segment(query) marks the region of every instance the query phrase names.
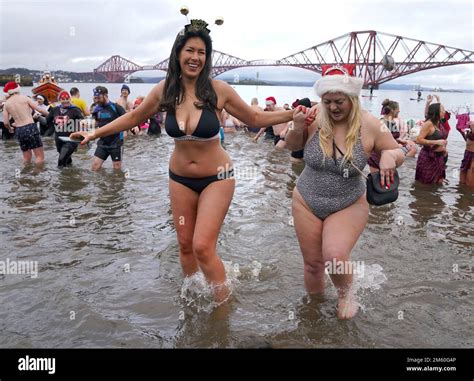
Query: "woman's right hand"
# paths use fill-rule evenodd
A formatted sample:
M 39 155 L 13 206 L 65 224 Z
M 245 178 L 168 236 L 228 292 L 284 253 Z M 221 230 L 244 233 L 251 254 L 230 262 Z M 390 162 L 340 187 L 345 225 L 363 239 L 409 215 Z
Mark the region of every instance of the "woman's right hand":
M 447 140 L 443 139 L 439 139 L 441 140 L 437 140 L 436 143 L 437 145 L 445 147 L 447 146 Z
M 95 132 L 80 131 L 78 132 L 73 132 L 69 137 L 74 140 L 81 140 L 80 145 L 86 145 L 88 142 L 96 139 Z

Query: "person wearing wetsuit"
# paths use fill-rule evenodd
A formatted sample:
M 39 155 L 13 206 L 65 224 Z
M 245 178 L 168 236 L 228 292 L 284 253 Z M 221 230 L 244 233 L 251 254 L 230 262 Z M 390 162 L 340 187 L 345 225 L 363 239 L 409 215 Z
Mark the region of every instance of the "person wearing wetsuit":
M 72 165 L 72 155 L 77 149 L 79 143 L 64 141 L 59 137 L 69 137 L 73 132 L 80 131 L 79 123 L 84 117 L 80 109 L 76 106 L 72 104 L 70 94 L 66 91 L 61 91 L 58 96 L 60 105 L 52 109 L 46 119 L 47 124 L 49 125 L 53 124 L 55 129 L 55 142 L 57 150 L 59 154 L 58 161 L 58 167 L 64 167 Z
M 359 97 L 363 82 L 362 78 L 353 77 L 354 65 L 349 65 L 328 67 L 324 64 L 322 78 L 315 83 L 316 94 L 321 97 L 321 103 L 305 113 L 299 110 L 294 117 L 294 127 L 286 136 L 287 148 L 294 151 L 304 148 L 305 167 L 294 188 L 292 209 L 295 229 L 303 256 L 304 264 L 304 283 L 309 294 L 322 294 L 325 288 L 325 267 L 334 262 L 346 268 L 352 249 L 363 231 L 368 220 L 369 209 L 365 194 L 366 190 L 364 180 L 359 171 L 363 170 L 372 151 L 381 152 L 380 169 L 382 186 L 389 187 L 394 180 L 395 168 L 403 164 L 404 156 L 390 132 L 382 130 L 378 119 L 361 108 Z M 353 272 L 330 272 L 331 279 L 338 292 L 338 301 L 337 316 L 342 319 L 352 318 L 357 312 L 358 306 L 352 285 Z M 315 123 L 308 124 L 305 119 L 317 112 Z
M 448 133 L 441 122 L 441 115 L 444 115 L 444 107 L 439 103 L 434 103 L 429 106 L 426 120 L 415 142 L 423 146 L 418 156 L 415 175 L 415 179 L 420 182 L 426 184 L 442 184 L 446 176 L 446 161 L 447 151 L 446 149 Z
M 95 157 L 92 166 L 92 170 L 95 171 L 99 170 L 102 166 L 104 161 L 110 156 L 112 160 L 114 169 L 121 169 L 123 150 L 123 133 L 119 132 L 108 136 L 101 137 L 97 143 L 97 147 L 94 155 Z M 94 97 L 97 97 L 97 104 L 92 113 L 94 119 L 96 124 L 96 128 L 100 129 L 126 113 L 125 109 L 120 105 L 110 102 L 108 96 L 108 89 L 102 86 L 97 86 L 94 90 Z
M 81 145 L 98 137 L 111 136 L 135 126 L 154 115 L 160 110 L 167 111 L 165 128 L 175 143 L 169 166 L 169 189 L 172 214 L 179 245 L 179 258 L 185 276 L 191 276 L 201 269 L 212 290 L 216 303 L 223 303 L 229 298 L 230 292 L 223 263 L 216 250 L 218 236 L 231 203 L 235 187 L 235 179 L 233 175 L 233 164 L 228 154 L 223 148 L 219 140 L 220 123 L 217 115 L 224 109 L 248 126 L 263 127 L 291 121 L 293 111 L 265 112 L 252 108 L 243 101 L 232 87 L 225 82 L 211 79 L 210 75 L 212 68 L 212 43 L 206 23 L 201 20 L 192 20 L 177 36 L 170 55 L 168 72 L 165 80 L 156 85 L 138 108 L 91 133 L 80 132 L 76 135 L 85 137 Z

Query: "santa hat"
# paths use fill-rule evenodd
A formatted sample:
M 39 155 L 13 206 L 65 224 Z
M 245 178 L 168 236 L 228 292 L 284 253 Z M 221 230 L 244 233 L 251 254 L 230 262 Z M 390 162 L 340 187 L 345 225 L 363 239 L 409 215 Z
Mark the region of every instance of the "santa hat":
M 340 92 L 350 96 L 359 96 L 364 82 L 362 78 L 353 76 L 354 74 L 355 64 L 348 64 L 346 65 L 322 65 L 322 77 L 315 83 L 314 88 L 316 94 L 320 97 L 327 93 L 333 93 Z
M 16 82 L 12 81 L 8 82 L 7 82 L 4 87 L 3 92 L 9 94 L 7 95 L 11 95 L 15 93 L 19 93 L 20 91 L 20 87 Z
M 58 99 L 61 100 L 61 98 L 66 98 L 70 99 L 71 97 L 69 93 L 66 91 L 64 90 L 60 92 L 58 96 Z
M 266 102 L 268 105 L 268 102 L 273 102 L 274 105 L 276 105 L 276 103 L 277 103 L 275 98 L 272 96 L 266 98 Z

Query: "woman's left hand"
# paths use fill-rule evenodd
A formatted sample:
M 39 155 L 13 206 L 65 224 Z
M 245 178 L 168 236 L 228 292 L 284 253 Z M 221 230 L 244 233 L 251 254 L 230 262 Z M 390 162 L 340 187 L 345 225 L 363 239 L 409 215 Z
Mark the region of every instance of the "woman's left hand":
M 396 163 L 395 158 L 391 155 L 390 151 L 383 151 L 381 155 L 380 163 L 379 164 L 380 170 L 381 186 L 384 188 L 385 184 L 389 187 L 394 181 L 394 176 L 396 167 Z

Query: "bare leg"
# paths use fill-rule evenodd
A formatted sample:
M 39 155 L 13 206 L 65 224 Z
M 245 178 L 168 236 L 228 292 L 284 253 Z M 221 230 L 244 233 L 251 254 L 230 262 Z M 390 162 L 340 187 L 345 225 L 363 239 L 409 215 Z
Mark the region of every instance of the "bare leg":
M 113 162 L 113 169 L 116 170 L 120 170 L 122 167 L 122 162 L 120 161 L 117 161 Z
M 275 147 L 278 149 L 282 150 L 285 149 L 286 145 L 286 142 L 284 140 L 280 140 L 276 145 Z
M 38 166 L 42 166 L 44 162 L 44 151 L 43 147 L 40 147 L 33 150 L 33 151 L 35 158 L 35 164 Z M 30 150 L 29 152 L 31 152 Z
M 174 225 L 176 230 L 180 251 L 180 262 L 185 276 L 191 276 L 199 270 L 198 263 L 194 255 L 192 244 L 197 214 L 197 206 L 199 195 L 187 187 L 170 179 L 169 182 L 169 189 Z
M 325 262 L 345 262 L 350 260 L 350 253 L 363 231 L 368 220 L 368 206 L 364 195 L 357 202 L 348 207 L 329 216 L 324 220 L 323 227 L 323 240 L 322 245 L 323 257 Z M 331 279 L 337 289 L 339 298 L 338 305 L 338 317 L 342 319 L 348 319 L 353 317 L 357 313 L 358 305 L 353 294 L 351 289 L 353 278 L 353 273 L 348 274 L 330 274 Z
M 316 217 L 304 201 L 296 188 L 294 188 L 293 195 L 292 212 L 294 221 L 294 225 L 296 233 L 302 253 L 304 262 L 304 278 L 306 290 L 311 294 L 320 294 L 324 292 L 325 284 L 325 277 L 324 264 L 322 252 L 322 236 L 323 222 Z
M 97 157 L 94 157 L 91 169 L 93 171 L 97 171 L 101 169 L 104 162 L 104 161 Z
M 27 165 L 27 164 L 31 163 L 32 155 L 32 150 L 28 150 L 26 151 L 22 151 L 23 157 L 23 165 Z
M 193 250 L 200 267 L 207 280 L 214 287 L 214 295 L 215 301 L 219 303 L 228 298 L 229 291 L 226 285 L 226 276 L 224 266 L 216 251 L 217 239 L 225 217 L 229 208 L 233 195 L 235 187 L 235 180 L 233 179 L 215 181 L 206 187 L 199 197 L 196 222 L 193 239 Z

